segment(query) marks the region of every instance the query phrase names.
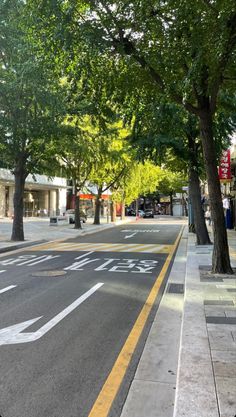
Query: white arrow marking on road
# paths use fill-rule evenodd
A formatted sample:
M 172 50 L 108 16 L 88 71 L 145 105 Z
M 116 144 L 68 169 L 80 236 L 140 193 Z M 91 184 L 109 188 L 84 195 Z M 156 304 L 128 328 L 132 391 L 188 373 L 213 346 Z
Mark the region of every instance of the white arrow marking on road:
M 6 287 L 0 290 L 0 294 L 1 294 L 10 290 L 11 290 L 11 289 L 16 287 L 16 285 L 13 285 Z
M 39 317 L 5 328 L 0 330 L 0 345 L 9 344 L 28 343 L 36 340 L 40 338 L 60 322 L 64 318 L 69 314 L 76 308 L 81 304 L 103 285 L 105 283 L 98 283 L 88 291 L 81 296 L 70 305 L 48 322 L 35 332 L 31 333 L 20 333 L 25 329 L 30 326 L 43 316 Z
M 133 237 L 135 235 L 136 235 L 137 232 L 134 233 L 130 235 L 125 236 L 124 238 L 127 239 Z

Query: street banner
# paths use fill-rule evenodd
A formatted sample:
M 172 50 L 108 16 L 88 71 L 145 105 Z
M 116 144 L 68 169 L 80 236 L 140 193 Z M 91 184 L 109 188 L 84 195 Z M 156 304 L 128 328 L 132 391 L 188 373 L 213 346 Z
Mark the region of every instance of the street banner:
M 219 169 L 219 178 L 221 182 L 227 182 L 231 181 L 231 175 L 230 156 L 230 151 L 229 149 L 222 152 L 222 156 L 220 160 Z

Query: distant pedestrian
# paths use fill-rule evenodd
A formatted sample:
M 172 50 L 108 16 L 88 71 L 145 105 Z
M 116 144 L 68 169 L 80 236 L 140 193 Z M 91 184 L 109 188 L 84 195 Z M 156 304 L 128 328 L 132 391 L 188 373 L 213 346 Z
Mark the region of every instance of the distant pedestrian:
M 229 199 L 227 196 L 224 196 L 222 200 L 222 202 L 225 214 L 226 214 L 226 210 L 230 208 L 230 204 Z
M 211 225 L 211 213 L 208 207 L 205 213 L 205 219 L 208 221 L 208 225 Z

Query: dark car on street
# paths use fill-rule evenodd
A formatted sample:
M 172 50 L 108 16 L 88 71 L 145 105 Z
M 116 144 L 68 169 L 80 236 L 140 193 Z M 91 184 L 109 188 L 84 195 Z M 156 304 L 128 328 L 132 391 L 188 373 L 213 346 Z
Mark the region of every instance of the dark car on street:
M 127 208 L 127 216 L 135 216 L 136 215 L 136 211 L 135 210 L 131 208 Z
M 154 213 L 152 209 L 148 209 L 144 210 L 144 216 L 142 217 L 147 218 L 154 218 Z

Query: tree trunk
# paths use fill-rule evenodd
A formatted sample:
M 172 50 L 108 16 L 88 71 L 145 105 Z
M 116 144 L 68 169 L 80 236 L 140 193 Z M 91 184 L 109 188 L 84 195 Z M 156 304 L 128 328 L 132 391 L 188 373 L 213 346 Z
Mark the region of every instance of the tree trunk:
M 194 230 L 196 234 L 197 240 L 197 245 L 204 245 L 211 244 L 204 216 L 204 212 L 201 203 L 201 198 L 200 183 L 198 173 L 194 165 L 191 164 L 189 171 L 189 195 L 192 206 L 194 222 Z
M 173 192 L 170 192 L 170 215 L 173 216 Z
M 24 204 L 23 202 L 24 194 L 25 180 L 27 176 L 23 167 L 21 166 L 20 166 L 15 169 L 14 173 L 15 179 L 15 189 L 13 201 L 14 209 L 14 215 L 12 231 L 11 240 L 14 241 L 24 241 L 23 213 Z
M 111 203 L 111 222 L 115 222 L 116 220 L 116 204 L 113 200 Z
M 190 233 L 196 233 L 194 219 L 193 209 L 192 205 L 191 198 L 189 198 L 189 202 L 188 215 L 188 228 Z M 190 184 L 189 186 L 189 197 L 191 192 L 190 189 Z
M 188 217 L 188 208 L 186 200 L 182 194 L 183 213 L 183 217 L 184 216 Z
M 123 201 L 122 200 L 121 209 L 121 220 L 124 220 L 125 218 L 125 205 Z
M 146 208 L 146 198 L 144 195 L 143 200 L 144 200 L 143 205 L 143 210 L 147 209 Z
M 221 194 L 220 182 L 219 180 L 216 159 L 216 154 L 213 133 L 213 124 L 212 117 L 209 106 L 202 111 L 200 117 L 200 126 L 204 158 L 207 177 L 210 203 L 210 208 L 212 216 L 213 225 L 212 226 L 213 230 L 214 242 L 212 262 L 212 273 L 225 273 L 232 274 L 233 272 L 230 263 L 228 243 Z
M 77 187 L 75 187 L 75 223 L 74 228 L 76 229 L 80 229 L 82 228 L 81 224 L 80 213 L 80 195 L 78 194 Z
M 92 224 L 96 225 L 100 225 L 100 213 L 101 201 L 102 189 L 100 188 L 98 188 L 98 193 L 96 197 L 95 206 L 95 208 L 94 223 Z
M 139 208 L 138 204 L 139 200 L 137 198 L 136 200 L 136 209 L 135 207 L 136 213 L 136 217 L 137 219 L 139 217 L 138 206 Z

